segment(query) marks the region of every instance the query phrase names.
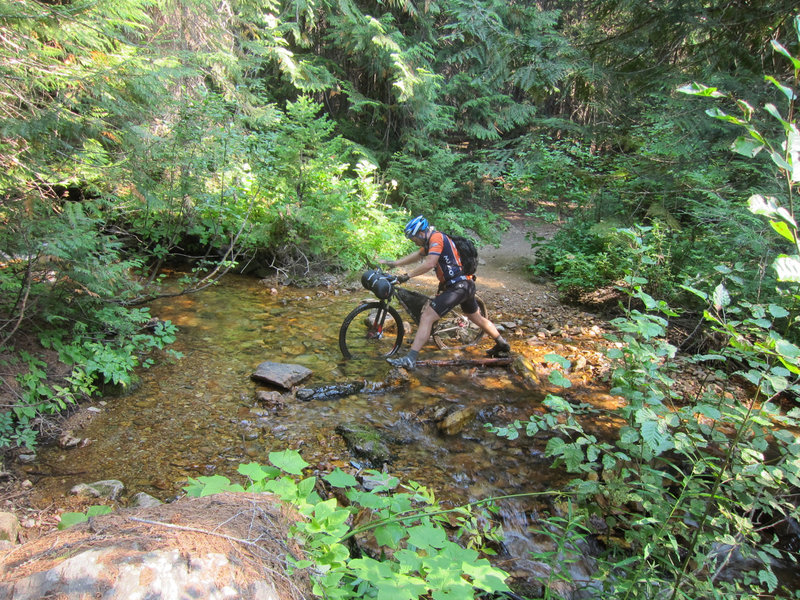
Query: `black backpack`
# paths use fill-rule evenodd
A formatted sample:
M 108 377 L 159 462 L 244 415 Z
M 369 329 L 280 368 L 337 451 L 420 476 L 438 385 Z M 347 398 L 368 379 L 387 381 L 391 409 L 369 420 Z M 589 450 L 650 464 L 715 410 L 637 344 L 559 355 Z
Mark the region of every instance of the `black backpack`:
M 474 275 L 478 265 L 478 252 L 472 240 L 462 236 L 453 236 L 447 235 L 455 246 L 458 252 L 461 262 L 462 270 L 465 275 Z

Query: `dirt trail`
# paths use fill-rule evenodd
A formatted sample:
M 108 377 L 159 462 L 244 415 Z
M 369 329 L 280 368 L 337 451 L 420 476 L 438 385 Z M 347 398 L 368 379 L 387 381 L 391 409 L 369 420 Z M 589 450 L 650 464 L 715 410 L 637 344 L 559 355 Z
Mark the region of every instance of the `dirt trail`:
M 531 231 L 540 237 L 550 238 L 556 233 L 557 227 L 514 213 L 505 213 L 504 218 L 510 227 L 502 234 L 500 247 L 488 246 L 481 247 L 479 252 L 480 262 L 478 284 L 480 294 L 486 298 L 491 299 L 496 311 L 517 312 L 525 313 L 536 307 L 553 309 L 560 306 L 556 289 L 551 283 L 538 283 L 527 268 L 533 261 L 536 252 L 527 236 Z

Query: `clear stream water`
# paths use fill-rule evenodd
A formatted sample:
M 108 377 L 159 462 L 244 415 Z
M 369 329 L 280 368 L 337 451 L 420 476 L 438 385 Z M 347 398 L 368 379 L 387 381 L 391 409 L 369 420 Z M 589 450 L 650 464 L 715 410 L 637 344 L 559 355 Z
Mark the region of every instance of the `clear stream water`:
M 558 473 L 547 470 L 541 456 L 543 445 L 524 438 L 510 443 L 485 431 L 485 422 L 505 423 L 514 418 L 525 418 L 541 403 L 542 395 L 503 368 L 489 369 L 431 367 L 416 369 L 407 388 L 383 394 L 359 394 L 332 400 L 289 400 L 277 412 L 259 407 L 255 391 L 277 389 L 252 381 L 250 376 L 262 361 L 298 364 L 314 371 L 300 386 L 309 387 L 349 381 L 383 381 L 392 368 L 382 359 L 344 361 L 338 347 L 338 329 L 345 315 L 370 294 L 365 291 L 281 288 L 276 295 L 255 280 L 228 275 L 223 285 L 195 294 L 157 301 L 151 307 L 152 314 L 176 324 L 181 329 L 173 348 L 184 355 L 141 372 L 142 386 L 126 396 L 107 398 L 104 409 L 76 436 L 92 440 L 87 446 L 73 449 L 44 448 L 39 454 L 38 469 L 53 476 L 52 493 L 76 483 L 109 478 L 122 480 L 129 494 L 143 491 L 167 501 L 180 495 L 187 478 L 217 473 L 233 477 L 240 462 L 265 461 L 270 450 L 297 449 L 312 466 L 322 471 L 360 460 L 350 455 L 335 429 L 340 423 L 366 423 L 385 433 L 394 457 L 387 469 L 402 479 L 412 479 L 435 489 L 440 497 L 464 502 L 492 495 L 546 490 L 555 486 Z M 437 431 L 432 413 L 455 405 L 475 408 L 478 417 L 458 435 L 447 436 Z M 440 351 L 431 344 L 424 349 L 422 357 L 443 359 L 461 356 L 457 351 Z M 490 343 L 466 352 L 478 358 Z
M 309 387 L 359 380 L 383 381 L 391 369 L 383 359 L 344 361 L 338 347 L 338 330 L 344 316 L 370 294 L 364 290 L 270 288 L 251 278 L 227 275 L 222 284 L 199 293 L 153 302 L 150 313 L 179 326 L 179 336 L 172 348 L 182 353 L 182 358 L 167 360 L 141 372 L 142 385 L 128 395 L 107 398 L 100 412 L 74 436 L 91 440 L 88 445 L 71 449 L 41 448 L 34 469 L 45 476 L 35 483 L 39 503 L 61 505 L 74 484 L 116 478 L 126 485 L 126 497 L 142 491 L 167 502 L 181 496 L 187 478 L 219 473 L 237 481 L 236 466 L 253 461 L 267 464 L 268 452 L 295 448 L 320 475 L 338 467 L 351 470 L 363 460 L 351 455 L 335 428 L 342 423 L 369 424 L 384 433 L 393 456 L 386 469 L 404 481 L 414 480 L 433 489 L 440 501 L 462 503 L 494 496 L 561 489 L 566 475 L 551 468 L 543 455 L 545 440 L 524 437 L 510 442 L 486 431 L 484 423 L 505 424 L 516 419 L 525 419 L 540 407 L 544 395 L 505 368 L 429 367 L 415 369 L 407 388 L 383 394 L 359 394 L 333 400 L 302 401 L 290 397 L 277 411 L 258 404 L 256 391 L 275 389 L 252 380 L 250 376 L 262 361 L 298 364 L 313 370 L 313 375 L 299 385 Z M 524 579 L 542 568 L 527 557 L 537 547 L 527 529 L 536 515 L 536 504 L 504 504 L 501 512 L 507 542 L 500 566 Z M 434 415 L 452 407 L 472 407 L 477 418 L 456 435 L 446 435 L 437 430 Z M 583 402 L 608 403 L 608 395 L 588 388 L 579 392 Z M 423 358 L 455 358 L 457 351 L 439 351 L 431 343 L 423 350 Z M 481 346 L 466 353 L 478 357 L 491 343 L 485 340 Z M 601 437 L 610 423 L 595 423 L 595 433 Z M 522 341 L 513 344 L 515 352 L 526 353 L 529 347 Z

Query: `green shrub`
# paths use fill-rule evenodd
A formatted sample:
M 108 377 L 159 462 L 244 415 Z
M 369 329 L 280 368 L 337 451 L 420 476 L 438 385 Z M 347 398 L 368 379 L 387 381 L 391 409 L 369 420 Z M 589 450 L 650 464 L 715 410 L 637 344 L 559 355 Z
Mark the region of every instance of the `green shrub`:
M 543 403 L 547 412 L 503 427 L 488 426 L 498 434 L 513 440 L 522 431 L 529 436 L 547 433 L 546 455 L 575 476 L 568 488 L 576 497 L 567 523 L 559 513 L 542 516 L 543 529 L 568 527 L 585 540 L 601 531 L 605 543 L 598 557 L 594 581 L 602 598 L 693 598 L 750 597 L 778 590 L 773 559 L 793 561 L 769 527 L 800 516 L 800 511 L 786 486 L 799 486 L 800 450 L 795 430 L 800 424 L 799 409 L 783 410 L 775 401 L 782 392 L 799 393 L 800 349 L 777 335 L 772 322 L 788 315 L 778 307 L 751 307 L 744 312 L 729 304 L 722 287 L 707 297 L 710 317 L 719 331 L 730 335 L 731 347 L 714 356 L 694 356 L 692 362 L 722 369 L 726 361 L 743 367 L 735 374 L 753 383 L 754 394 L 744 402 L 726 390 L 705 386 L 689 399 L 676 392 L 675 379 L 683 368 L 675 359 L 677 349 L 664 340 L 667 321 L 657 313 L 674 314 L 664 303 L 656 301 L 638 288 L 634 294 L 647 312 L 633 310 L 613 322 L 617 327 L 608 356 L 613 360 L 612 393 L 625 399 L 616 413 L 623 421 L 615 436 L 598 436 L 593 424 L 608 417 L 603 409 L 570 401 L 567 396 L 549 395 Z M 551 384 L 569 386 L 559 369 L 570 368 L 570 361 L 551 356 Z M 737 556 L 749 561 L 735 579 L 718 577 Z M 565 578 L 556 556 L 543 556 Z
M 570 519 L 582 537 L 592 533 L 584 524 L 594 516 L 605 530 L 605 543 L 595 576 L 603 598 L 718 598 L 797 597 L 797 590 L 782 589 L 774 568 L 776 561 L 797 565 L 797 555 L 777 537 L 783 523 L 800 521 L 800 509 L 793 491 L 800 488 L 800 410 L 795 403 L 800 393 L 800 348 L 791 338 L 797 329 L 800 298 L 800 236 L 790 203 L 800 177 L 800 164 L 796 150 L 797 130 L 793 118 L 795 91 L 767 77 L 789 101 L 786 119 L 774 105 L 767 105 L 767 113 L 781 124 L 785 135 L 782 142 L 771 142 L 753 122 L 754 110 L 743 100 L 732 103 L 743 115 L 738 118 L 713 107 L 709 115 L 744 128 L 748 135 L 736 139 L 733 149 L 752 158 L 764 149 L 778 171 L 775 188 L 789 187 L 783 198 L 755 193 L 747 201 L 749 212 L 764 219 L 776 233 L 782 251 L 771 256 L 775 283 L 765 302 L 752 296 L 747 281 L 728 265 L 713 263 L 705 270 L 716 274 L 716 282 L 700 287 L 682 286 L 702 302 L 705 320 L 726 345 L 716 352 L 677 359 L 677 348 L 666 341 L 667 319 L 677 313 L 644 291 L 647 281 L 635 262 L 626 272 L 626 288 L 642 311 L 628 308 L 624 317 L 613 320 L 618 332 L 610 336 L 611 392 L 625 401 L 614 413 L 623 420 L 615 435 L 601 439 L 592 429 L 606 411 L 552 394 L 544 400 L 545 413 L 502 427 L 488 426 L 498 434 L 513 439 L 522 431 L 531 436 L 547 432 L 546 454 L 576 476 L 569 486 L 575 492 L 576 508 Z M 705 367 L 722 385 L 704 381 L 684 396 L 675 384 L 692 362 Z M 714 88 L 694 84 L 681 90 L 696 95 L 721 98 L 726 96 Z M 796 83 L 800 61 L 773 39 L 772 46 L 793 63 Z M 725 239 L 730 254 L 742 251 L 735 237 Z M 641 246 L 640 232 L 628 232 L 632 247 Z M 569 360 L 549 360 L 558 369 L 569 368 Z M 569 382 L 554 369 L 550 383 Z M 550 515 L 543 522 L 563 526 L 563 519 Z M 800 40 L 800 16 L 793 21 Z
M 0 230 L 0 246 L 8 249 L 9 259 L 0 266 L 0 286 L 5 292 L 0 299 L 0 349 L 14 368 L 19 389 L 16 399 L 2 410 L 0 421 L 0 448 L 15 445 L 33 447 L 37 437 L 35 422 L 39 417 L 56 413 L 82 398 L 92 395 L 102 383 L 129 384 L 133 368 L 152 364 L 147 354 L 163 348 L 174 340 L 175 328 L 170 322 L 159 323 L 151 329 L 145 327 L 151 317 L 147 309 L 134 308 L 126 304 L 139 298 L 143 288 L 137 276 L 142 261 L 124 256 L 121 240 L 103 232 L 106 203 L 100 199 L 64 204 L 55 212 L 49 202 L 11 202 L 6 205 L 4 215 L 6 227 Z M 73 369 L 64 381 L 54 382 L 48 378 L 44 356 L 30 340 L 37 340 L 44 350 L 56 350 L 59 360 Z M 30 339 L 25 348 L 15 349 L 15 336 L 22 333 Z
M 252 463 L 239 466 L 239 473 L 250 481 L 245 485 L 235 484 L 221 475 L 191 479 L 185 489 L 190 496 L 204 496 L 224 491 L 271 492 L 295 507 L 302 516 L 290 532 L 304 551 L 304 559 L 286 556 L 292 569 L 310 569 L 315 595 L 327 598 L 401 597 L 408 599 L 435 597 L 473 598 L 479 595 L 510 591 L 504 582 L 508 574 L 490 565 L 480 551 L 491 551 L 484 546 L 484 539 L 492 539 L 496 534 L 479 525 L 470 507 L 441 508 L 429 490 L 413 482 L 404 486 L 394 477 L 371 469 L 363 473 L 381 483 L 371 491 L 364 491 L 353 476 L 338 469 L 322 478 L 326 484 L 347 498 L 347 506 L 340 505 L 335 498 L 322 499 L 316 490 L 322 482 L 313 477 L 302 477 L 307 464 L 297 452 L 288 450 L 269 454 L 270 467 Z M 373 534 L 378 544 L 388 551 L 377 558 L 353 552 L 350 543 L 355 536 Z M 361 510 L 369 510 L 373 517 L 368 523 L 357 527 L 353 526 L 353 517 Z

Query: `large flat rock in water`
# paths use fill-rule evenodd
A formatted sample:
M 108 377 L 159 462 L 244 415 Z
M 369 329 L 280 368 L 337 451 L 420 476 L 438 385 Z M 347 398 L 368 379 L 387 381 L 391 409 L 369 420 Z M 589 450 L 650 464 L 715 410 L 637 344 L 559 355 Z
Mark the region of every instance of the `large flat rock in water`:
M 290 389 L 296 384 L 310 376 L 313 372 L 309 369 L 300 365 L 294 364 L 286 364 L 267 361 L 258 365 L 257 369 L 251 376 L 252 379 Z

